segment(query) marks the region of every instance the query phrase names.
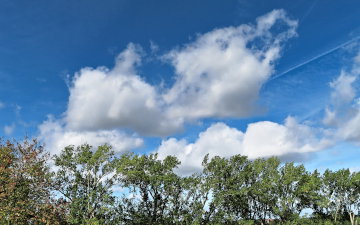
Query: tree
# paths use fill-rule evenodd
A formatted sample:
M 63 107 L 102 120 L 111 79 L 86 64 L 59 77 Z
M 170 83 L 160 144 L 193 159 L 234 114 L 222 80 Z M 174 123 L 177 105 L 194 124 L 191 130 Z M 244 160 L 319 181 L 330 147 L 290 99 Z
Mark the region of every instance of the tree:
M 228 159 L 216 156 L 209 161 L 206 156 L 203 163 L 204 168 L 203 173 L 205 181 L 204 183 L 206 188 L 205 190 L 210 190 L 211 196 L 206 198 L 209 199 L 208 208 L 209 208 L 204 217 L 205 222 L 222 223 L 234 223 L 242 218 L 251 219 L 251 213 L 249 210 L 248 191 L 247 180 L 248 182 L 251 168 L 251 162 L 244 156 L 236 155 Z
M 273 157 L 268 159 L 257 159 L 252 162 L 248 177 L 247 183 L 248 195 L 248 202 L 249 210 L 252 214 L 251 218 L 262 221 L 263 224 L 265 224 L 267 219 L 272 218 L 274 214 L 274 209 L 276 206 L 277 198 L 276 193 L 278 189 L 277 185 L 280 178 L 279 171 L 280 162 L 278 158 Z
M 182 178 L 175 174 L 173 170 L 179 165 L 179 161 L 174 156 L 169 156 L 162 160 L 157 159 L 157 154 L 144 155 L 124 154 L 120 158 L 117 164 L 117 172 L 121 186 L 124 187 L 129 195 L 123 198 L 119 208 L 122 218 L 123 224 L 186 224 L 188 219 L 188 202 L 186 197 L 187 193 L 186 188 L 190 183 L 189 178 Z
M 316 177 L 316 171 L 314 175 L 306 171 L 303 165 L 295 166 L 294 163 L 287 163 L 279 169 L 279 174 L 280 174 L 276 189 L 275 194 L 277 201 L 273 211 L 275 215 L 279 217 L 283 221 L 296 220 L 299 216 L 303 209 L 311 207 L 311 196 L 315 196 L 318 185 Z
M 343 219 L 348 215 L 352 225 L 357 223 L 355 216 L 356 216 L 356 211 L 359 211 L 360 203 L 360 172 L 352 173 L 347 169 L 342 169 L 335 172 L 329 171 L 331 170 L 326 170 L 323 176 L 323 192 L 324 196 L 327 200 L 323 207 L 329 214 L 331 214 L 335 222 Z
M 9 141 L 4 144 L 0 143 L 0 222 L 4 224 L 62 224 L 62 213 L 53 204 L 51 192 L 52 190 L 52 175 L 46 162 L 49 155 L 45 153 L 43 147 L 35 140 L 30 141 L 26 139 L 23 143 L 13 143 Z
M 103 145 L 93 149 L 88 143 L 77 147 L 69 146 L 62 151 L 60 155 L 54 157 L 55 163 L 57 170 L 55 180 L 55 188 L 61 197 L 62 202 L 67 205 L 67 219 L 69 224 L 110 224 L 115 222 L 114 207 L 115 197 L 113 196 L 112 189 L 116 178 L 115 169 L 115 162 L 114 153 L 109 145 Z

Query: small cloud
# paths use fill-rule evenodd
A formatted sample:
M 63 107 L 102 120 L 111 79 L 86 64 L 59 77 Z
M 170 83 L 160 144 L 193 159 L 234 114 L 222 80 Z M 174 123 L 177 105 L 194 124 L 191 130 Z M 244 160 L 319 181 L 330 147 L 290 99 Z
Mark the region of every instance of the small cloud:
M 14 124 L 10 124 L 12 125 L 5 125 L 4 128 L 4 133 L 7 135 L 11 135 L 14 131 L 16 127 L 16 125 Z
M 155 42 L 151 41 L 150 42 L 150 49 L 153 54 L 157 53 L 159 51 L 159 47 Z
M 4 104 L 1 100 L 0 103 L 0 109 L 4 108 L 5 106 L 5 102 Z

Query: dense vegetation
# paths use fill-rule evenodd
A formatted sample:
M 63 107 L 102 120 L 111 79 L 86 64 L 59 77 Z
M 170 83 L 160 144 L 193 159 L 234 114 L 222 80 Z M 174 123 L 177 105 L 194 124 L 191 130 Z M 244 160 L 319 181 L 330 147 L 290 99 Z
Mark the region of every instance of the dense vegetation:
M 66 147 L 59 155 L 54 157 L 55 167 L 49 165 L 49 156 L 36 141 L 27 141 L 20 143 L 0 143 L 0 224 L 270 224 L 357 224 L 360 207 L 360 173 L 344 169 L 337 171 L 326 170 L 322 175 L 318 171 L 308 172 L 303 166 L 292 163 L 281 163 L 278 158 L 259 159 L 251 161 L 244 156 L 236 155 L 230 158 L 216 157 L 203 159 L 203 172 L 187 176 L 179 176 L 174 171 L 180 163 L 177 158 L 169 156 L 162 160 L 158 159 L 156 154 L 143 155 L 129 154 L 116 155 L 107 144 L 94 149 L 88 145 Z

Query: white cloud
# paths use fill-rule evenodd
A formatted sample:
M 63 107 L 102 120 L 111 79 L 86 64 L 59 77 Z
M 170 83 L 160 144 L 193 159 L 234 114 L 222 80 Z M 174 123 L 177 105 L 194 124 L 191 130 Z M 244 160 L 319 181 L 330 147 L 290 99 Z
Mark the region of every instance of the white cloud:
M 135 45 L 130 44 L 126 50 L 120 54 L 116 60 L 115 67 L 111 70 L 104 68 L 93 69 L 89 68 L 82 69 L 75 77 L 70 92 L 68 107 L 65 120 L 67 125 L 70 129 L 83 130 L 111 129 L 120 127 L 125 128 L 129 128 L 142 134 L 163 136 L 163 135 L 177 131 L 181 128 L 182 121 L 176 120 L 169 120 L 165 114 L 161 111 L 162 104 L 155 88 L 144 81 L 136 74 L 134 66 L 140 62 L 140 54 Z
M 249 124 L 244 137 L 244 154 L 251 158 L 277 156 L 284 156 L 296 153 L 305 153 L 319 151 L 331 145 L 332 141 L 325 136 L 329 136 L 326 131 L 321 129 L 317 129 L 297 122 L 295 118 L 291 117 L 288 117 L 283 125 L 268 121 L 265 121 Z
M 255 24 L 217 29 L 198 36 L 195 41 L 171 51 L 163 57 L 176 69 L 175 83 L 165 91 L 161 85 L 155 86 L 148 83 L 137 73 L 136 68 L 141 63 L 142 49 L 132 43 L 116 58 L 114 67 L 110 69 L 105 67 L 85 68 L 76 73 L 69 87 L 70 94 L 67 109 L 62 119 L 56 120 L 49 119 L 39 126 L 41 140 L 45 142 L 52 153 L 57 153 L 68 144 L 80 145 L 85 142 L 94 145 L 106 142 L 122 151 L 141 145 L 141 140 L 135 137 L 128 137 L 117 129 L 128 129 L 142 135 L 159 136 L 166 136 L 181 130 L 185 122 L 206 118 L 219 117 L 241 118 L 257 113 L 256 103 L 260 89 L 273 73 L 275 61 L 280 57 L 283 43 L 290 38 L 296 35 L 297 22 L 288 18 L 283 10 L 275 10 L 256 19 Z M 253 157 L 284 154 L 290 151 L 313 151 L 314 146 L 306 146 L 301 138 L 290 132 L 295 129 L 310 136 L 310 131 L 290 119 L 285 125 L 266 122 L 251 124 L 245 133 L 221 123 L 215 124 L 199 135 L 199 139 L 195 143 L 189 144 L 184 140 L 169 139 L 163 142 L 159 149 L 160 154 L 176 153 L 187 169 L 198 168 L 205 153 L 228 156 L 238 153 Z M 278 142 L 269 139 L 261 140 L 272 145 L 267 149 L 256 141 L 257 136 L 266 137 L 268 134 Z M 262 152 L 252 149 L 251 144 L 256 144 Z M 269 134 L 261 133 L 266 128 Z M 280 145 L 280 151 L 274 151 Z M 292 138 L 287 143 L 285 138 Z
M 86 143 L 91 145 L 95 147 L 107 143 L 113 147 L 114 151 L 118 152 L 122 152 L 129 151 L 135 148 L 139 147 L 143 144 L 143 140 L 141 138 L 129 136 L 117 130 L 110 130 L 88 131 L 75 131 L 66 129 L 59 121 L 53 120 L 50 116 L 50 118 L 39 126 L 39 140 L 45 143 L 47 150 L 52 154 L 59 154 L 66 146 L 71 145 L 78 146 Z
M 179 169 L 179 173 L 186 174 L 201 170 L 201 163 L 206 153 L 211 157 L 218 155 L 224 157 L 229 157 L 236 154 L 247 155 L 251 160 L 260 157 L 281 156 L 285 156 L 293 154 L 299 154 L 312 152 L 321 150 L 332 144 L 332 141 L 326 137 L 326 133 L 322 130 L 313 128 L 299 123 L 292 117 L 288 117 L 284 124 L 280 124 L 268 121 L 263 121 L 249 124 L 245 133 L 235 128 L 231 128 L 223 123 L 217 123 L 211 126 L 205 131 L 199 134 L 198 139 L 193 143 L 188 143 L 185 139 L 179 140 L 173 138 L 163 141 L 157 151 L 160 157 L 163 158 L 168 155 L 172 155 L 177 156 L 182 163 Z
M 353 116 L 347 120 L 345 124 L 340 127 L 338 131 L 338 135 L 344 139 L 344 140 L 348 140 L 354 142 L 358 144 L 360 144 L 360 109 L 358 108 L 357 107 L 356 111 Z
M 333 89 L 331 93 L 331 104 L 326 108 L 325 112 L 325 116 L 323 120 L 323 123 L 328 126 L 332 126 L 337 127 L 341 126 L 346 122 L 343 120 L 348 120 L 350 115 L 343 115 L 348 113 L 353 110 L 348 111 L 351 107 L 352 109 L 351 105 L 356 95 L 356 92 L 352 85 L 357 79 L 355 75 L 349 74 L 342 70 L 338 78 L 330 83 L 330 87 Z
M 10 124 L 12 125 L 5 125 L 4 128 L 4 133 L 7 135 L 11 135 L 14 131 L 16 127 L 16 125 L 14 124 Z
M 195 41 L 181 48 L 172 51 L 165 56 L 176 69 L 177 76 L 174 85 L 168 90 L 162 90 L 161 85 L 157 87 L 149 84 L 138 75 L 135 68 L 141 61 L 141 50 L 132 44 L 117 57 L 114 68 L 110 69 L 102 67 L 96 69 L 86 68 L 79 71 L 75 76 L 70 87 L 70 96 L 65 118 L 66 125 L 69 129 L 80 130 L 89 130 L 123 128 L 127 128 L 144 135 L 157 136 L 166 136 L 182 129 L 183 123 L 189 120 L 200 119 L 210 117 L 244 117 L 254 113 L 255 109 L 254 105 L 261 87 L 272 74 L 274 61 L 279 58 L 283 42 L 296 34 L 297 22 L 288 18 L 283 10 L 275 10 L 257 19 L 256 25 L 243 25 L 214 30 L 199 36 Z M 279 28 L 280 32 L 274 33 L 270 32 L 273 27 Z
M 5 107 L 5 103 L 4 103 L 0 101 L 0 109 L 4 108 Z
M 352 87 L 352 85 L 356 79 L 356 76 L 348 74 L 347 74 L 343 71 L 342 71 L 339 77 L 334 81 L 329 84 L 333 88 L 333 92 L 331 93 L 332 103 L 337 105 L 335 106 L 338 107 L 342 105 L 343 104 L 347 104 L 354 100 L 355 95 L 355 91 Z
M 195 41 L 178 50 L 173 50 L 166 56 L 176 69 L 177 77 L 175 84 L 164 96 L 165 101 L 170 104 L 169 113 L 175 118 L 196 119 L 210 117 L 244 117 L 253 114 L 256 109 L 255 104 L 261 86 L 266 82 L 273 72 L 273 62 L 279 58 L 283 42 L 296 34 L 297 22 L 286 17 L 284 10 L 275 10 L 257 19 L 256 25 L 241 25 L 237 27 L 229 27 L 215 30 L 199 36 Z M 270 32 L 271 28 L 278 26 L 283 25 L 282 32 L 275 34 Z
M 331 94 L 331 103 L 326 110 L 324 121 L 323 121 L 325 125 L 330 125 L 336 128 L 336 136 L 337 140 L 354 142 L 360 145 L 360 101 L 356 98 L 358 93 L 356 89 L 354 88 L 354 84 L 357 80 L 360 73 L 360 52 L 355 58 L 353 67 L 350 72 L 342 71 L 338 78 L 329 84 L 333 90 Z
M 185 139 L 179 140 L 172 138 L 162 142 L 157 152 L 158 152 L 160 158 L 164 158 L 168 155 L 173 155 L 177 157 L 182 163 L 180 169 L 181 173 L 188 173 L 196 171 L 201 167 L 201 163 L 205 155 L 207 154 L 211 157 L 216 156 L 214 155 L 229 156 L 242 152 L 243 133 L 235 128 L 231 128 L 222 123 L 216 123 L 210 127 L 205 131 L 199 134 L 199 138 L 193 143 L 187 143 Z

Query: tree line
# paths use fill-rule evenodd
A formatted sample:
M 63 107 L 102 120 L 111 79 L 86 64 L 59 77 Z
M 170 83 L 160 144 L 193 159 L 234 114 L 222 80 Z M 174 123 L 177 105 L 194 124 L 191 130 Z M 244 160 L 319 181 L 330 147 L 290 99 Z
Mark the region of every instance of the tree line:
M 360 172 L 351 172 L 348 168 L 335 171 L 327 170 L 323 173 L 307 171 L 303 165 L 292 163 L 282 163 L 275 157 L 264 159 L 249 160 L 246 156 L 236 155 L 229 158 L 206 156 L 203 161 L 203 171 L 187 176 L 180 176 L 175 171 L 180 164 L 179 160 L 172 155 L 160 160 L 155 153 L 144 155 L 129 153 L 118 155 L 114 153 L 109 145 L 103 145 L 96 148 L 86 144 L 79 146 L 68 146 L 51 159 L 48 152 L 35 140 L 26 140 L 20 143 L 7 141 L 0 143 L 0 224 L 159 224 L 269 224 L 357 224 L 360 208 Z

